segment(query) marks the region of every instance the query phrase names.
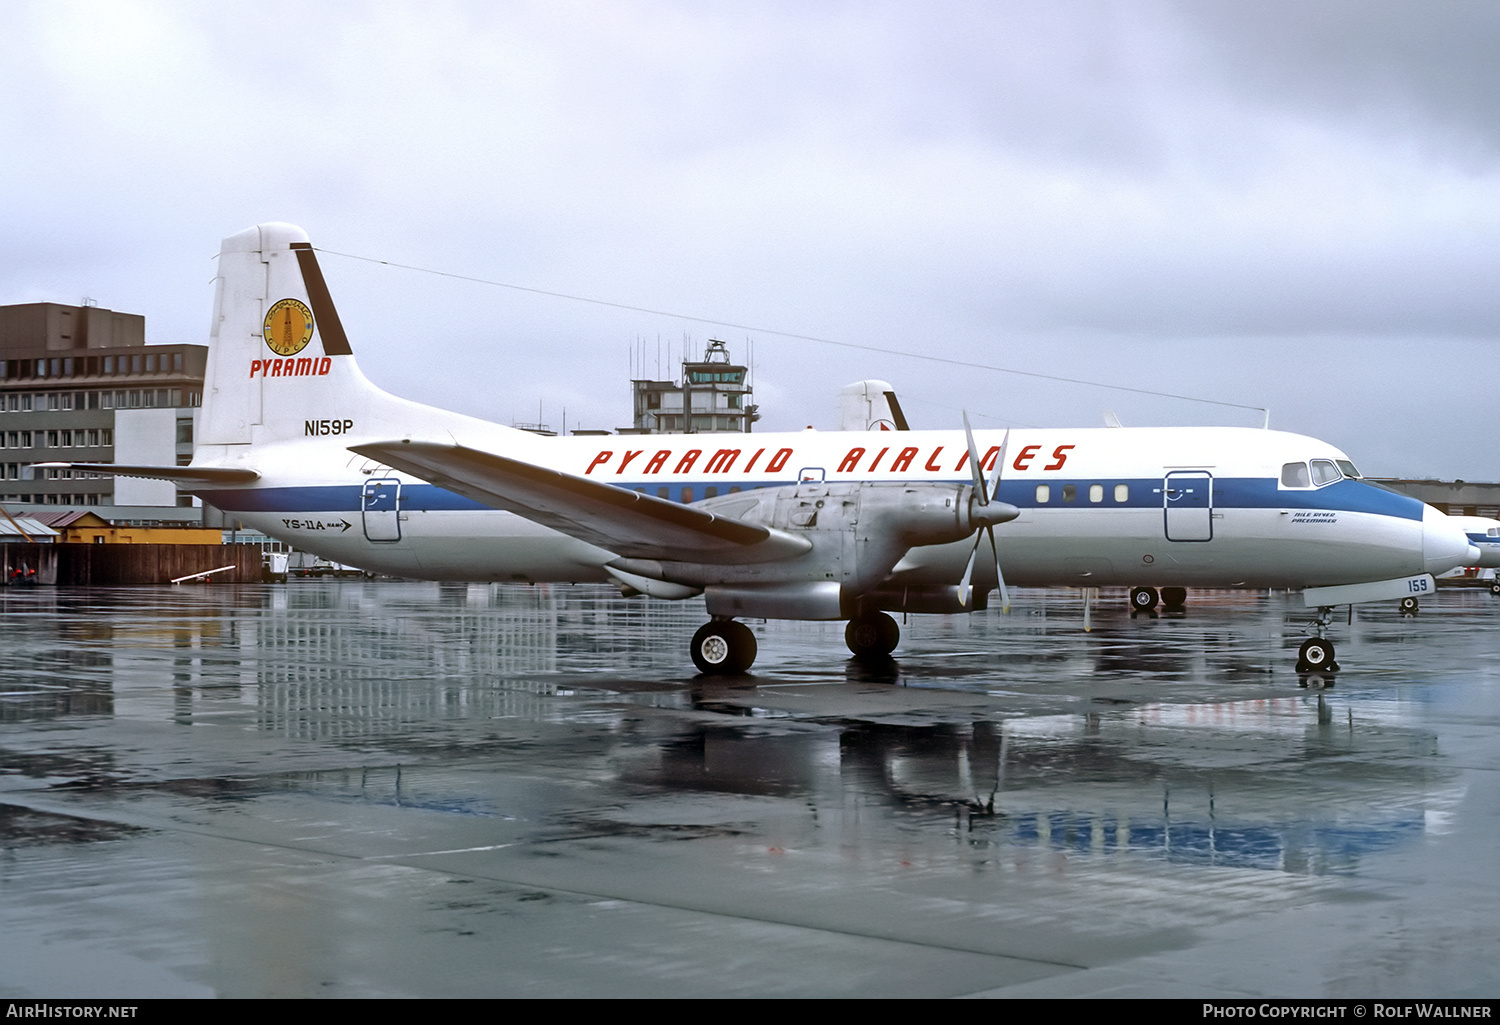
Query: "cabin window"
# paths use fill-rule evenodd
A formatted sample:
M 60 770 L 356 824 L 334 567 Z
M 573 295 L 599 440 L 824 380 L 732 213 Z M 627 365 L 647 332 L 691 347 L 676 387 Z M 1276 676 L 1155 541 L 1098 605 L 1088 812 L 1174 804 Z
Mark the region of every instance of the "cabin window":
M 1291 488 L 1305 488 L 1311 486 L 1311 478 L 1306 464 L 1301 462 L 1283 464 L 1281 475 L 1281 486 Z
M 1062 488 L 1062 497 L 1064 501 L 1070 503 L 1075 500 L 1077 491 L 1076 486 L 1072 484 L 1065 484 Z
M 1103 501 L 1104 488 L 1102 484 L 1097 484 L 1090 485 L 1089 492 L 1089 501 L 1092 503 L 1099 503 Z
M 1045 484 L 1041 484 L 1036 486 L 1036 502 L 1039 504 L 1047 504 L 1050 500 L 1050 486 Z
M 669 490 L 665 487 L 660 487 L 657 491 L 657 497 L 664 500 L 669 498 Z
M 1129 497 L 1129 489 L 1127 484 L 1121 483 L 1114 486 L 1114 502 L 1123 504 L 1127 502 Z
M 685 504 L 693 502 L 693 489 L 689 487 L 685 487 L 682 491 L 681 498 L 681 502 Z
M 1342 475 L 1336 465 L 1330 460 L 1315 459 L 1311 463 L 1313 484 L 1317 486 L 1321 486 L 1332 483 L 1340 479 Z

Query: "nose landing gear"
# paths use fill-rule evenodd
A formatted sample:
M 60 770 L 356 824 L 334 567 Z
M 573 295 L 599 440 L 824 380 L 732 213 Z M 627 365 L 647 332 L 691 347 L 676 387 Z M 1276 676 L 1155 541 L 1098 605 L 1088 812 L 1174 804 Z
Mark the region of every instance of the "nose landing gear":
M 1330 672 L 1337 671 L 1339 667 L 1335 659 L 1335 649 L 1332 641 L 1325 637 L 1326 628 L 1331 621 L 1333 609 L 1328 606 L 1320 606 L 1315 623 L 1316 636 L 1308 639 L 1300 646 L 1295 670 L 1300 674 L 1315 672 Z

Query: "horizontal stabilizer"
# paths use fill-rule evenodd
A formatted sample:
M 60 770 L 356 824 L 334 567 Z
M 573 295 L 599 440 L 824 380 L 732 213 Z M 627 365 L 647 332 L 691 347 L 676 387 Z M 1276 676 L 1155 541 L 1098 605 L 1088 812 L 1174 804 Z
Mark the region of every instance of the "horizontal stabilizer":
M 175 466 L 159 466 L 58 462 L 34 463 L 32 469 L 66 469 L 110 476 L 123 476 L 165 480 L 186 488 L 201 486 L 246 485 L 256 482 L 261 475 L 253 470 L 242 468 Z
M 394 441 L 350 446 L 351 450 L 470 498 L 507 511 L 626 557 L 682 562 L 710 561 L 727 564 L 773 561 L 800 555 L 812 547 L 807 539 L 636 492 L 461 445 Z

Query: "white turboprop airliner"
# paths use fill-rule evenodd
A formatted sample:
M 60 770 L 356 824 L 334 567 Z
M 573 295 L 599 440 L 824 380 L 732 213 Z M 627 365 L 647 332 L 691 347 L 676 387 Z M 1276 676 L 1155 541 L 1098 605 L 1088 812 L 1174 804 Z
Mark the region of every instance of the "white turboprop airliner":
M 1465 533 L 1422 502 L 1362 482 L 1345 453 L 1310 437 L 1258 429 L 1176 428 L 882 432 L 544 437 L 394 397 L 372 385 L 359 371 L 306 234 L 292 225 L 271 223 L 231 235 L 221 246 L 204 398 L 190 467 L 59 465 L 171 480 L 251 526 L 332 561 L 414 578 L 504 582 L 613 582 L 626 590 L 672 600 L 703 594 L 711 620 L 692 639 L 691 656 L 704 672 L 743 672 L 755 658 L 755 637 L 735 617 L 850 621 L 845 636 L 856 655 L 886 655 L 900 634 L 888 611 L 959 613 L 983 607 L 989 590 L 1006 585 L 1136 586 L 1132 603 L 1150 608 L 1160 587 L 1170 602 L 1187 587 L 1303 588 L 1319 624 L 1299 653 L 1299 669 L 1334 668 L 1334 646 L 1323 635 L 1334 605 L 1432 592 L 1432 574 L 1478 561 Z M 975 560 L 986 531 L 993 556 Z

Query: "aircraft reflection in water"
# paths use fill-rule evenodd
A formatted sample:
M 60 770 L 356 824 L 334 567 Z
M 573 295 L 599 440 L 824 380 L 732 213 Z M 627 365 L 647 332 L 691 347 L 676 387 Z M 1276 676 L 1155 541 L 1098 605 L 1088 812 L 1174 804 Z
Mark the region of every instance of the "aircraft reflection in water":
M 894 817 L 961 836 L 971 854 L 1008 861 L 1016 857 L 1142 857 L 1313 875 L 1353 869 L 1361 856 L 1416 839 L 1454 801 L 1430 733 L 1406 726 L 1400 708 L 1367 699 L 1340 708 L 1318 693 L 1181 704 L 1123 703 L 1088 713 L 1024 714 L 1048 706 L 1048 695 L 990 699 L 992 689 L 1115 673 L 1099 669 L 1103 651 L 1127 662 L 1130 643 L 1093 638 L 1087 651 L 1017 667 L 1009 679 L 975 663 L 969 678 L 943 676 L 944 687 L 970 685 L 973 702 L 961 708 L 922 704 L 921 691 L 881 687 L 874 698 L 833 678 L 812 691 L 833 696 L 828 713 L 801 711 L 776 688 L 662 684 L 649 667 L 672 662 L 659 639 L 693 630 L 694 611 L 679 605 L 628 602 L 607 590 L 332 582 L 262 590 L 180 592 L 144 626 L 89 615 L 83 604 L 58 618 L 25 617 L 38 630 L 24 647 L 84 646 L 122 672 L 115 714 L 189 722 L 251 705 L 256 729 L 300 741 L 351 743 L 382 752 L 489 751 L 519 741 L 538 748 L 537 760 L 566 773 L 610 774 L 636 795 L 621 812 L 637 831 L 649 819 L 653 793 L 796 798 L 782 814 L 814 817 L 818 829 L 857 833 L 868 816 Z M 441 766 L 391 766 L 389 753 L 346 781 L 315 773 L 300 783 L 356 799 L 480 815 L 500 814 L 492 795 L 472 790 Z M 1190 644 L 1143 655 L 1145 664 L 1168 674 L 1199 662 L 1206 646 Z M 563 831 L 626 828 L 601 812 L 550 824 Z M 661 615 L 620 630 L 620 605 Z M 85 688 L 97 684 L 97 665 L 77 665 L 69 676 Z M 601 650 L 626 671 L 599 672 Z M 1193 678 L 1228 679 L 1197 664 Z M 879 694 L 917 700 L 892 709 Z M 580 649 L 594 651 L 588 662 L 567 662 Z

